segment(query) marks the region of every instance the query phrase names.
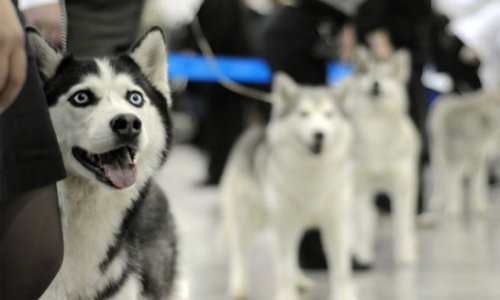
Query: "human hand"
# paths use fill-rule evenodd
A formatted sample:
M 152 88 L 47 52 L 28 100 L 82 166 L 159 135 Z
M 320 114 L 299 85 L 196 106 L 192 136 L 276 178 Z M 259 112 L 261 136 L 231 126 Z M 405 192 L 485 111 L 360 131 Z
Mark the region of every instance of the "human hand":
M 61 46 L 62 42 L 62 31 L 61 12 L 59 3 L 53 3 L 55 4 L 50 4 L 33 7 L 27 9 L 23 11 L 27 24 L 28 25 L 36 28 L 52 45 L 56 46 Z
M 339 60 L 344 62 L 348 62 L 352 60 L 357 42 L 356 39 L 354 27 L 350 24 L 346 24 L 341 30 L 339 34 Z
M 0 19 L 2 23 L 0 27 L 0 114 L 15 100 L 25 81 L 27 68 L 27 61 L 24 41 L 24 31 L 20 23 L 15 8 L 10 0 L 0 0 Z

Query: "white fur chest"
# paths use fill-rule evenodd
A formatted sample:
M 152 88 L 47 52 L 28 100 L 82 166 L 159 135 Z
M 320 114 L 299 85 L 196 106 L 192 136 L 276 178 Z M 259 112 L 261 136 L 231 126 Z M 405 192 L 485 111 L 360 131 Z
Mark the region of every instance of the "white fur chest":
M 123 254 L 118 254 L 114 261 L 103 274 L 99 266 L 106 257 L 108 251 L 115 241 L 124 217 L 134 198 L 134 192 L 116 191 L 111 191 L 83 184 L 77 179 L 69 178 L 58 185 L 63 228 L 64 244 L 64 257 L 62 267 L 51 285 L 47 299 L 76 299 L 96 296 L 96 292 L 105 288 L 110 280 L 116 280 L 123 271 L 127 263 L 126 258 Z
M 262 183 L 265 190 L 273 189 L 279 196 L 267 204 L 269 209 L 284 212 L 287 214 L 293 214 L 295 219 L 301 219 L 310 225 L 314 224 L 318 214 L 325 211 L 328 206 L 335 204 L 336 192 L 340 191 L 342 187 L 347 185 L 346 181 L 352 177 L 345 175 L 351 171 L 350 166 L 351 162 L 347 157 L 347 149 L 339 149 L 338 153 L 323 153 L 319 155 L 306 154 L 301 156 L 299 153 L 287 150 L 273 153 L 269 158 L 266 165 L 264 179 Z
M 383 169 L 393 164 L 397 164 L 404 160 L 413 159 L 417 156 L 419 149 L 418 135 L 414 125 L 407 117 L 402 116 L 394 118 L 385 118 L 381 116 L 369 117 L 355 121 L 355 146 L 354 153 L 356 160 L 359 164 L 363 164 L 363 169 L 371 169 L 375 173 L 384 171 Z

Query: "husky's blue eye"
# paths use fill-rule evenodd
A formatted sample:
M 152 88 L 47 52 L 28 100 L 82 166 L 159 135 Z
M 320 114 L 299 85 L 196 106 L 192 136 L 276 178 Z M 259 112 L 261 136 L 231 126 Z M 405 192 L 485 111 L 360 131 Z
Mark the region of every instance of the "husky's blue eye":
M 127 98 L 130 103 L 136 106 L 142 106 L 142 105 L 144 101 L 142 94 L 138 92 L 134 91 L 132 92 L 128 92 L 127 94 Z
M 73 105 L 78 106 L 88 106 L 86 105 L 92 104 L 91 103 L 93 99 L 93 95 L 90 91 L 86 90 L 82 90 L 77 92 L 71 96 L 69 100 Z

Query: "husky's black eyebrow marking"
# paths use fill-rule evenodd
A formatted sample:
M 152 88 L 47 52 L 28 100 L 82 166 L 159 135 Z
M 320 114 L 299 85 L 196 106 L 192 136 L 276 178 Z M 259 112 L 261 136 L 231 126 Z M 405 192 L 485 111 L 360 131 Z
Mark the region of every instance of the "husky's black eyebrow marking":
M 87 58 L 77 59 L 70 55 L 64 58 L 59 65 L 54 76 L 46 81 L 44 84 L 44 89 L 46 96 L 48 105 L 51 106 L 55 105 L 59 96 L 67 92 L 72 87 L 80 82 L 82 78 L 90 74 L 99 74 L 99 69 L 94 59 L 85 59 Z

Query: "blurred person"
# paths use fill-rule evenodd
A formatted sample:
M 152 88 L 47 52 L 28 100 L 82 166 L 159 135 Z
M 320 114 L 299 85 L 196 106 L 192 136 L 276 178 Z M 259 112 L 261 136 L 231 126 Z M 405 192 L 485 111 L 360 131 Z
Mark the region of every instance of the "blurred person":
M 273 72 L 282 71 L 288 74 L 296 81 L 301 84 L 322 85 L 326 84 L 327 65 L 330 60 L 339 58 L 345 60 L 349 59 L 354 47 L 352 19 L 356 12 L 358 6 L 363 0 L 299 0 L 295 1 L 276 1 L 282 4 L 269 17 L 263 30 L 261 43 L 258 47 L 259 53 L 268 63 Z M 322 249 L 318 230 L 311 230 L 306 233 L 302 242 L 299 255 L 301 267 L 322 269 L 326 268 L 326 263 Z
M 217 83 L 196 83 L 190 82 L 187 91 L 199 95 L 204 99 L 204 114 L 202 118 L 198 135 L 198 142 L 207 153 L 208 159 L 207 175 L 202 183 L 208 185 L 218 184 L 231 148 L 244 127 L 244 108 L 247 98 L 228 90 L 224 87 Z M 201 29 L 216 55 L 247 55 L 251 54 L 247 28 L 247 11 L 241 0 L 204 0 L 197 15 Z M 201 52 L 196 41 L 198 37 L 192 34 L 188 38 L 186 48 Z
M 55 182 L 64 178 L 65 174 L 56 139 L 49 117 L 46 101 L 32 54 L 25 47 L 26 43 L 16 7 L 17 1 L 0 0 L 0 17 L 1 21 L 0 32 L 0 298 L 7 300 L 37 299 L 45 290 L 56 274 L 62 262 L 63 246 L 61 227 L 59 216 L 57 192 Z
M 124 52 L 132 45 L 139 32 L 141 16 L 145 0 L 129 0 L 125 1 L 115 0 L 68 0 L 62 2 L 58 0 L 21 0 L 20 5 L 28 25 L 35 27 L 54 45 L 62 45 L 61 33 L 66 29 L 67 45 L 67 51 L 77 56 L 91 56 L 100 57 Z M 65 8 L 62 14 L 66 17 L 61 19 L 61 11 Z M 65 7 L 60 6 L 64 3 Z
M 480 62 L 479 71 L 479 75 L 483 89 L 491 91 L 498 91 L 500 88 L 500 2 L 488 2 L 469 14 L 456 18 L 450 22 L 449 27 L 450 31 L 460 38 L 467 47 L 463 48 L 460 54 L 465 60 L 471 60 L 478 59 Z
M 345 32 L 353 31 L 349 25 L 352 17 L 356 11 L 357 7 L 363 0 L 342 1 L 338 0 L 298 0 L 289 5 L 283 5 L 277 8 L 270 16 L 262 36 L 262 42 L 259 46 L 259 54 L 267 60 L 273 72 L 284 71 L 298 82 L 306 84 L 326 84 L 326 65 L 333 58 L 347 58 L 352 49 L 343 50 L 336 41 L 338 36 L 346 38 Z
M 431 47 L 429 63 L 434 65 L 424 68 L 424 73 L 422 79 L 425 85 L 441 93 L 451 92 L 460 93 L 477 90 L 481 88 L 481 83 L 478 74 L 479 62 L 477 58 L 463 55 L 464 51 L 466 47 L 461 39 L 451 32 L 448 28 L 450 22 L 449 18 L 440 12 L 434 11 L 432 17 L 430 24 L 430 43 Z M 438 75 L 444 74 L 449 78 L 430 77 L 429 74 L 436 74 L 432 72 L 437 72 Z

